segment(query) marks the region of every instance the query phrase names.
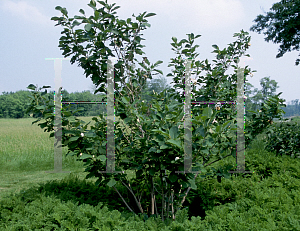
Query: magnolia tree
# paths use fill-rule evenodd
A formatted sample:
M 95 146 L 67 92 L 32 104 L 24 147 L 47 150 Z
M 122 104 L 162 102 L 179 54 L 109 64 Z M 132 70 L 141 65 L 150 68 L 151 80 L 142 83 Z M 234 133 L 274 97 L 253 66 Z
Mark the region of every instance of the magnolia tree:
M 234 166 L 220 167 L 211 171 L 208 166 L 229 156 L 236 157 L 236 112 L 232 105 L 217 106 L 218 110 L 202 105 L 184 105 L 185 96 L 172 88 L 159 93 L 151 93 L 151 102 L 141 101 L 141 93 L 147 79 L 152 79 L 152 72 L 163 73 L 155 68 L 163 61 L 152 64 L 147 59 L 140 64 L 134 54 L 144 54 L 141 43 L 140 31 L 151 26 L 145 18 L 155 15 L 154 13 L 143 13 L 136 17 L 137 22 L 132 22 L 130 18 L 120 21 L 114 14 L 118 6 L 107 4 L 107 1 L 97 1 L 104 7 L 96 9 L 96 1 L 91 0 L 88 6 L 94 9 L 94 15 L 87 18 L 83 9 L 78 10 L 83 14 L 69 19 L 67 9 L 60 7 L 56 7 L 64 16 L 51 18 L 65 27 L 59 45 L 65 58 L 72 55 L 71 64 L 77 62 L 85 71 L 86 77 L 90 77 L 97 88 L 95 92 L 104 92 L 103 101 L 108 100 L 108 91 L 105 86 L 109 79 L 107 70 L 112 67 L 109 58 L 115 56 L 110 48 L 105 45 L 105 41 L 110 41 L 110 45 L 116 53 L 118 61 L 114 66 L 113 80 L 115 84 L 115 116 L 121 119 L 115 122 L 115 153 L 114 160 L 116 172 L 105 172 L 108 161 L 106 154 L 107 136 L 107 124 L 114 122 L 101 114 L 93 119 L 96 123 L 88 131 L 84 122 L 74 117 L 67 107 L 62 108 L 62 145 L 68 147 L 68 155 L 75 155 L 81 160 L 85 160 L 87 178 L 94 177 L 98 178 L 95 184 L 113 187 L 131 212 L 155 216 L 160 216 L 162 220 L 175 217 L 176 210 L 181 209 L 190 189 L 198 189 L 194 181 L 200 172 L 202 179 L 213 173 L 219 177 L 230 177 L 228 170 Z M 194 53 L 198 45 L 192 46 L 195 39 L 201 35 L 188 34 L 188 39 L 182 39 L 179 43 L 174 36 L 172 45 L 178 56 L 168 65 L 176 67 L 168 76 L 172 77 L 177 89 L 186 90 L 185 77 L 186 71 L 184 58 L 189 59 L 191 70 L 195 70 L 196 77 L 191 89 L 192 101 L 235 101 L 237 97 L 237 78 L 238 72 L 245 78 L 251 71 L 246 65 L 243 74 L 238 66 L 239 60 L 249 46 L 250 39 L 247 32 L 242 31 L 233 35 L 238 40 L 221 51 L 218 46 L 213 45 L 216 56 L 214 67 L 207 61 L 194 61 L 198 54 Z M 252 111 L 251 118 L 246 118 L 245 127 L 245 148 L 259 134 L 271 124 L 273 118 L 281 118 L 283 100 L 278 98 L 281 93 L 268 99 L 259 112 Z M 27 88 L 33 90 L 32 102 L 27 112 L 42 113 L 46 122 L 38 124 L 48 132 L 53 131 L 54 118 L 53 105 L 43 97 L 35 86 L 31 83 Z M 192 110 L 192 117 L 188 118 L 192 125 L 190 129 L 192 148 L 191 168 L 187 171 L 184 167 L 186 155 L 184 144 L 187 129 L 184 125 L 184 107 Z M 132 204 L 128 203 L 114 185 L 118 183 L 124 185 L 132 195 L 139 211 L 134 211 Z M 230 76 L 225 74 L 231 64 L 236 72 Z M 134 170 L 135 177 L 128 179 L 126 170 Z M 201 83 L 207 84 L 197 91 L 195 86 Z M 85 29 L 78 29 L 74 31 L 74 27 L 83 24 Z M 142 67 L 135 70 L 134 61 Z M 200 75 L 202 69 L 207 72 L 205 76 Z M 83 42 L 88 42 L 86 47 L 81 46 Z M 126 84 L 125 78 L 130 78 Z M 49 137 L 55 136 L 52 132 Z

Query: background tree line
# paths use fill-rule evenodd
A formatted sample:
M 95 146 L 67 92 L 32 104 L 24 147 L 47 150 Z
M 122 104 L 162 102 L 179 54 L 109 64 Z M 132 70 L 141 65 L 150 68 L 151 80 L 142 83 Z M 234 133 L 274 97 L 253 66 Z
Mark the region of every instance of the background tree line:
M 30 116 L 25 113 L 27 108 L 26 103 L 30 102 L 29 96 L 31 93 L 27 90 L 21 90 L 14 93 L 12 92 L 2 92 L 3 95 L 0 95 L 0 118 L 29 118 Z M 270 77 L 265 77 L 260 80 L 261 90 L 255 89 L 251 90 L 254 86 L 249 83 L 245 83 L 245 95 L 247 98 L 245 102 L 247 110 L 255 110 L 259 109 L 261 103 L 263 103 L 267 98 L 276 94 L 276 89 L 279 88 L 278 83 L 274 80 L 270 80 Z M 99 94 L 94 95 L 95 86 L 92 87 L 92 92 L 88 90 L 87 91 L 71 93 L 64 89 L 62 91 L 62 100 L 65 101 L 77 102 L 82 101 L 101 101 L 101 95 Z M 147 82 L 142 99 L 148 102 L 152 101 L 150 96 L 145 93 L 150 93 L 154 91 L 159 93 L 166 89 L 170 89 L 171 87 L 167 82 L 165 78 L 160 76 L 160 79 L 153 79 Z M 81 107 L 84 110 L 76 113 L 75 116 L 95 116 L 99 115 L 99 112 L 106 113 L 106 104 L 71 104 L 71 110 L 76 110 Z M 299 99 L 295 99 L 290 104 L 286 103 L 287 107 L 282 108 L 286 113 L 283 117 L 300 116 L 300 104 Z M 49 91 L 46 95 L 54 104 L 54 91 Z M 63 104 L 63 107 L 67 106 L 69 104 Z M 250 114 L 246 112 L 246 117 Z M 42 115 L 37 115 L 33 117 L 38 117 Z

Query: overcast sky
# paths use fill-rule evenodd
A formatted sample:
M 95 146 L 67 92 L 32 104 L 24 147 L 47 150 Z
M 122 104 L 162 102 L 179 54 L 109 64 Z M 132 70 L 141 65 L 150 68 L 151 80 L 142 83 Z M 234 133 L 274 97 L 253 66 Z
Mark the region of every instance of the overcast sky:
M 254 24 L 253 20 L 259 15 L 269 11 L 273 4 L 280 1 L 270 0 L 183 0 L 153 0 L 149 1 L 133 0 L 108 0 L 109 4 L 115 3 L 120 6 L 116 15 L 121 19 L 132 18 L 134 23 L 133 13 L 137 15 L 145 11 L 158 14 L 147 19 L 151 27 L 142 31 L 143 37 L 142 45 L 147 45 L 143 49 L 151 64 L 159 60 L 164 62 L 157 68 L 162 70 L 165 77 L 174 68 L 168 67 L 171 58 L 175 58 L 176 54 L 171 49 L 172 36 L 176 36 L 179 41 L 187 37 L 188 32 L 202 37 L 196 39 L 194 45 L 201 45 L 196 50 L 199 54 L 198 59 L 203 60 L 208 59 L 211 63 L 214 57 L 212 45 L 217 44 L 221 50 L 234 41 L 233 33 L 238 33 L 242 29 L 248 32 L 251 37 L 251 46 L 247 51 L 253 60 L 247 60 L 246 64 L 253 70 L 257 70 L 252 77 L 248 77 L 250 83 L 260 90 L 260 78 L 269 77 L 277 82 L 279 86 L 276 93 L 283 92 L 281 96 L 288 102 L 295 99 L 300 99 L 299 89 L 300 83 L 300 65 L 295 67 L 295 61 L 298 57 L 298 51 L 287 52 L 283 57 L 276 59 L 279 45 L 264 41 L 264 35 L 248 30 Z M 49 0 L 45 1 L 37 0 L 0 0 L 0 21 L 1 25 L 0 48 L 1 52 L 0 63 L 0 93 L 5 92 L 24 90 L 31 83 L 39 86 L 50 85 L 54 91 L 54 61 L 45 60 L 45 58 L 63 58 L 62 53 L 58 46 L 63 26 L 53 26 L 57 23 L 50 20 L 53 16 L 62 17 L 60 11 L 54 10 L 56 6 L 66 7 L 69 18 L 80 14 L 78 9 L 83 9 L 88 17 L 93 14 L 93 10 L 88 6 L 89 0 Z M 91 79 L 85 77 L 84 70 L 75 63 L 71 65 L 70 60 L 62 61 L 62 85 L 69 93 L 78 91 L 91 90 L 92 83 Z M 172 77 L 167 77 L 168 85 L 172 81 Z M 141 56 L 135 57 L 141 62 Z M 75 29 L 84 27 L 81 25 Z M 101 5 L 97 3 L 99 9 Z

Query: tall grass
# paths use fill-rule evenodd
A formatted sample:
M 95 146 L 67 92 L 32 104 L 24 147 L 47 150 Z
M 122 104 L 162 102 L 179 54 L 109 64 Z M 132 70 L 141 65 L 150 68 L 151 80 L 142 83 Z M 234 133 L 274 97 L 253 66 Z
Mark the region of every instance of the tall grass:
M 45 173 L 45 171 L 54 171 L 54 137 L 49 137 L 50 133 L 46 132 L 37 125 L 37 123 L 33 124 L 31 123 L 37 119 L 33 118 L 27 118 L 25 119 L 0 119 L 0 130 L 1 134 L 0 139 L 0 172 L 2 177 L 0 179 L 0 198 L 5 194 L 12 191 L 16 192 L 22 188 L 44 181 L 55 179 L 63 179 L 69 172 L 77 174 L 81 180 L 89 173 L 84 172 L 85 167 L 83 161 L 77 161 L 77 156 L 66 156 L 68 150 L 67 146 L 62 148 L 62 170 L 67 173 Z M 77 117 L 86 122 L 92 122 L 88 125 L 88 129 L 96 122 L 92 120 L 92 117 Z M 96 181 L 96 177 L 89 180 L 92 181 Z M 43 119 L 39 123 L 44 121 Z

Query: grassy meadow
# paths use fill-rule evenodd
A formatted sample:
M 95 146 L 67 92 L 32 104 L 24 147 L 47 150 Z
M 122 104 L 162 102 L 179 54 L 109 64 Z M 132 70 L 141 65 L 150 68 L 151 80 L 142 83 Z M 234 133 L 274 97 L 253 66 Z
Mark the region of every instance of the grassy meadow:
M 0 172 L 2 177 L 0 179 L 0 199 L 9 192 L 17 192 L 24 188 L 30 187 L 35 184 L 54 179 L 62 179 L 70 173 L 45 173 L 45 171 L 54 171 L 54 137 L 49 137 L 50 133 L 46 132 L 36 124 L 41 123 L 30 124 L 37 119 L 33 118 L 27 118 L 25 119 L 0 119 L 0 130 L 1 134 L 0 139 Z M 76 161 L 77 156 L 66 156 L 68 149 L 67 147 L 62 147 L 62 171 L 70 172 L 79 176 L 80 179 L 84 179 L 87 174 L 83 172 L 85 168 L 82 161 Z M 90 122 L 88 129 L 96 122 L 91 119 L 94 117 L 77 117 L 87 123 Z M 97 181 L 95 179 L 90 181 Z

